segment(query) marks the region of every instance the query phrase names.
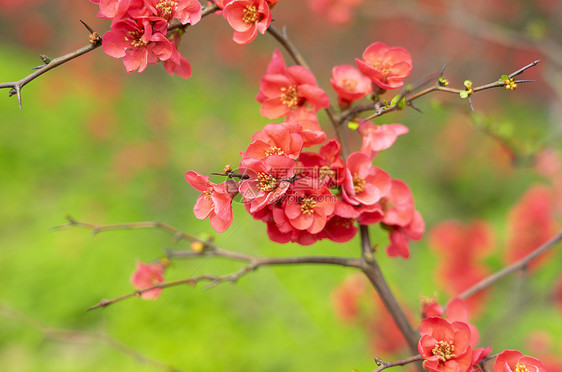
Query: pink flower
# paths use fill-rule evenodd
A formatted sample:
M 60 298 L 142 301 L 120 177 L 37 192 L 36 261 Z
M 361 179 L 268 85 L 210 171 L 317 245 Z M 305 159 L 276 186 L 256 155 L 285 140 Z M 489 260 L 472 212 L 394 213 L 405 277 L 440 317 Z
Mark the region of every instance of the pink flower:
M 380 88 L 384 90 L 388 90 L 398 88 L 404 85 L 402 80 L 408 76 L 412 69 L 412 60 L 410 55 L 405 49 L 398 47 L 394 47 L 390 48 L 385 44 L 381 42 L 375 42 L 366 48 L 362 56 L 363 60 L 355 59 L 357 66 L 361 72 Z
M 353 219 L 341 217 L 337 215 L 333 215 L 326 223 L 325 227 L 319 234 L 320 239 L 326 238 L 330 240 L 335 242 L 342 243 L 350 241 L 356 234 L 358 230 L 355 224 Z
M 249 203 L 249 212 L 253 214 L 270 204 L 274 203 L 284 196 L 290 186 L 290 181 L 294 175 L 295 171 L 295 162 L 286 156 L 274 155 L 264 158 L 263 162 L 257 159 L 247 158 L 242 160 L 239 167 L 239 171 L 251 177 L 240 184 L 240 193 L 243 197 L 245 203 Z
M 514 350 L 505 350 L 497 356 L 494 366 L 494 372 L 519 372 L 523 371 L 534 372 L 546 372 L 546 369 L 543 363 L 539 360 L 533 357 L 527 356 L 523 356 L 521 352 Z
M 321 128 L 316 113 L 303 107 L 290 111 L 287 115 L 286 122 L 291 122 L 299 124 L 302 128 L 301 135 L 303 139 L 303 146 L 304 148 L 323 143 L 327 137 L 325 132 Z
M 172 56 L 167 60 L 163 61 L 163 65 L 166 71 L 171 75 L 176 74 L 186 79 L 190 77 L 192 72 L 191 66 L 189 62 L 186 58 L 181 55 L 177 49 L 181 37 L 179 33 L 174 33 L 172 41 L 170 40 L 173 46 Z
M 147 264 L 138 261 L 136 270 L 133 273 L 130 279 L 132 284 L 136 289 L 141 290 L 148 288 L 158 284 L 164 282 L 163 273 L 165 269 L 165 265 L 161 263 Z M 163 290 L 160 288 L 156 288 L 151 290 L 146 291 L 141 294 L 141 298 L 146 299 L 157 299 Z
M 211 225 L 217 232 L 222 232 L 226 231 L 232 222 L 233 218 L 232 211 L 232 198 L 238 191 L 234 181 L 222 183 L 218 185 L 213 183 L 208 180 L 208 176 L 204 176 L 192 171 L 188 171 L 185 175 L 187 182 L 194 188 L 202 193 L 197 200 L 193 210 L 196 218 L 202 220 L 209 217 Z
M 233 40 L 238 44 L 246 44 L 252 41 L 256 38 L 258 31 L 264 35 L 271 22 L 271 15 L 268 3 L 264 0 L 234 0 L 227 3 L 224 7 L 222 14 L 234 30 Z
M 166 37 L 166 32 L 167 23 L 163 21 L 157 22 L 153 25 L 148 19 L 128 19 L 114 23 L 111 30 L 104 35 L 102 43 L 105 53 L 116 58 L 122 58 L 127 71 L 131 72 L 137 69 L 140 73 L 146 68 L 147 64 L 155 64 L 159 60 L 164 61 L 168 59 L 172 56 L 174 49 L 173 45 Z
M 285 206 L 285 214 L 292 226 L 299 230 L 305 230 L 312 234 L 318 234 L 325 226 L 328 218 L 334 212 L 335 204 L 335 198 L 329 189 L 323 186 L 319 189 L 301 190 L 295 190 L 287 199 Z
M 301 153 L 299 159 L 300 163 L 303 167 L 302 172 L 309 177 L 315 180 L 315 185 L 325 185 L 330 188 L 336 187 L 342 183 L 344 178 L 344 161 L 340 156 L 341 150 L 341 146 L 337 140 L 333 139 L 320 148 L 319 153 L 305 152 Z
M 351 65 L 341 65 L 333 68 L 332 71 L 332 75 L 330 82 L 334 90 L 338 96 L 338 101 L 340 108 L 345 108 L 349 107 L 351 103 L 360 99 L 367 95 L 372 93 L 372 85 L 370 79 L 360 73 L 361 72 Z
M 92 2 L 99 5 L 100 9 L 98 13 L 98 17 L 104 19 L 109 19 L 120 18 L 125 15 L 129 7 L 131 0 L 89 0 Z
M 410 223 L 405 226 L 394 226 L 390 227 L 389 235 L 390 245 L 386 247 L 387 254 L 391 257 L 395 257 L 400 256 L 404 258 L 409 258 L 409 240 L 420 240 L 425 230 L 425 224 L 422 216 L 418 211 L 414 211 L 413 217 Z
M 426 369 L 435 372 L 447 372 L 451 371 L 462 372 L 467 372 L 472 370 L 472 350 L 470 344 L 470 329 L 466 323 L 456 321 L 452 323 L 440 317 L 430 317 L 423 320 L 420 325 L 420 333 L 421 337 L 418 344 L 418 350 L 421 356 L 425 359 L 423 364 Z
M 202 13 L 202 7 L 198 0 L 144 0 L 145 4 L 154 16 L 164 19 L 168 22 L 170 22 L 175 18 L 179 20 L 183 24 L 189 24 L 194 25 L 201 19 Z
M 394 143 L 399 135 L 405 134 L 409 132 L 408 128 L 400 124 L 390 124 L 376 125 L 370 122 L 361 122 L 359 126 L 358 130 L 362 137 L 362 143 L 361 152 L 366 153 L 372 160 L 378 152 L 390 148 Z
M 284 155 L 292 159 L 297 159 L 301 152 L 304 142 L 301 135 L 302 127 L 295 123 L 272 123 L 267 125 L 261 130 L 255 133 L 252 137 L 252 141 L 245 153 L 241 153 L 243 158 L 249 157 L 263 160 L 269 156 L 274 155 Z
M 372 205 L 376 203 L 389 192 L 391 184 L 391 180 L 388 174 L 378 167 L 372 167 L 370 159 L 364 153 L 358 152 L 354 152 L 348 158 L 346 164 L 345 177 L 342 189 L 343 199 L 350 204 L 355 205 L 363 204 L 364 205 Z
M 317 86 L 316 80 L 313 74 L 307 68 L 300 66 L 291 66 L 287 68 L 280 52 L 276 50 L 273 55 L 272 61 L 269 63 L 266 74 L 260 79 L 260 92 L 256 98 L 258 102 L 262 103 L 260 110 L 262 116 L 267 117 L 271 119 L 284 117 L 292 110 L 303 106 L 310 105 L 314 112 L 329 107 L 330 103 L 329 99 L 325 92 Z

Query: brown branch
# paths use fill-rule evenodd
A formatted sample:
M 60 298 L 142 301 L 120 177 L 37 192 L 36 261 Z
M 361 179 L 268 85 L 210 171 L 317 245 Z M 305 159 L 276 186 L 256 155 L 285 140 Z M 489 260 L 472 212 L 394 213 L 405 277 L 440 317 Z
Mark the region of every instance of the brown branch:
M 362 264 L 362 260 L 355 258 L 323 256 L 279 257 L 272 258 L 266 257 L 259 257 L 223 249 L 211 242 L 202 240 L 164 223 L 153 221 L 105 225 L 98 225 L 78 221 L 68 216 L 69 223 L 52 228 L 52 230 L 62 230 L 77 227 L 81 227 L 91 230 L 94 235 L 101 232 L 120 230 L 159 229 L 172 234 L 174 242 L 182 239 L 192 242 L 198 242 L 202 244 L 204 249 L 200 252 L 181 250 L 168 250 L 166 256 L 170 259 L 179 258 L 218 257 L 247 262 L 247 266 L 236 272 L 222 276 L 210 275 L 204 275 L 158 284 L 152 287 L 130 293 L 111 300 L 103 300 L 88 309 L 90 310 L 109 305 L 132 297 L 139 296 L 143 293 L 153 289 L 162 288 L 160 289 L 186 284 L 193 285 L 201 281 L 210 281 L 209 285 L 213 286 L 228 281 L 235 282 L 244 275 L 262 266 L 274 266 L 304 264 L 321 264 L 360 268 Z
M 460 294 L 457 296 L 465 299 L 489 287 L 496 282 L 506 276 L 517 271 L 525 269 L 530 262 L 545 252 L 553 247 L 562 240 L 562 230 L 560 230 L 554 237 L 540 246 L 528 255 L 516 262 L 502 269 L 482 280 Z
M 412 356 L 408 358 L 400 360 L 389 362 L 385 362 L 381 359 L 378 357 L 375 358 L 375 362 L 379 367 L 372 371 L 373 372 L 380 372 L 388 368 L 405 365 L 423 360 L 423 356 L 422 358 L 420 354 L 413 356 Z
M 404 99 L 401 104 L 402 99 L 398 100 L 395 104 L 387 106 L 383 106 L 379 101 L 372 104 L 357 106 L 341 113 L 338 118 L 341 126 L 343 126 L 358 115 L 367 111 L 376 111 L 360 121 L 366 121 L 394 111 L 401 110 L 403 107 L 412 105 L 415 100 L 430 93 L 437 92 L 445 92 L 459 95 L 467 89 L 458 89 L 440 85 L 437 81 L 436 84 L 413 94 L 406 88 L 401 95 Z M 496 81 L 473 88 L 469 97 L 475 93 L 492 88 L 505 87 L 505 85 L 500 79 Z M 526 70 L 535 66 L 541 61 L 537 60 L 508 75 L 509 79 L 516 77 Z M 530 80 L 514 80 L 516 84 L 531 82 Z
M 335 257 L 313 256 L 274 258 L 246 256 L 246 259 L 250 264 L 235 272 L 221 276 L 211 275 L 205 275 L 157 284 L 151 287 L 135 291 L 119 297 L 109 300 L 103 300 L 87 309 L 92 310 L 99 308 L 108 306 L 126 299 L 139 296 L 148 291 L 155 289 L 162 289 L 187 284 L 193 286 L 202 281 L 209 281 L 208 287 L 212 287 L 225 282 L 237 283 L 238 279 L 247 274 L 256 270 L 262 266 L 273 266 L 303 264 L 318 264 L 335 265 L 347 267 L 360 267 L 361 261 L 355 258 Z M 177 254 L 171 256 L 174 257 L 220 256 L 230 258 L 230 256 L 222 254 L 226 251 L 214 253 L 210 252 L 206 254 L 194 254 L 194 252 L 182 252 L 185 254 Z
M 419 337 L 412 327 L 402 307 L 396 299 L 386 281 L 377 262 L 374 258 L 368 262 L 364 260 L 364 264 L 361 268 L 379 295 L 385 306 L 393 318 L 396 324 L 407 341 L 410 351 L 415 354 L 418 352 L 418 341 Z M 361 244 L 363 252 L 367 251 L 371 249 L 371 245 L 368 226 L 360 225 Z
M 297 49 L 288 38 L 285 31 L 281 32 L 272 25 L 270 25 L 267 32 L 275 38 L 286 50 L 297 64 L 307 68 L 310 72 L 311 69 Z M 342 147 L 342 154 L 345 159 L 349 152 L 347 146 L 347 142 L 344 140 L 343 127 L 337 119 L 332 107 L 331 106 L 325 109 L 325 110 L 334 129 L 338 141 Z
M 148 357 L 105 333 L 99 332 L 89 332 L 63 329 L 51 327 L 38 320 L 4 305 L 0 303 L 0 315 L 12 320 L 30 327 L 43 334 L 46 338 L 70 343 L 83 342 L 97 342 L 106 344 L 138 361 L 139 363 L 149 365 L 160 370 L 180 372 L 180 370 L 161 362 Z
M 0 83 L 0 89 L 7 88 L 11 88 L 8 96 L 17 95 L 20 109 L 22 108 L 22 104 L 21 91 L 24 86 L 35 79 L 49 71 L 71 60 L 88 53 L 102 45 L 100 36 L 96 38 L 91 38 L 91 42 L 87 45 L 79 49 L 57 58 L 51 60 L 43 66 L 40 66 L 36 71 L 22 79 L 14 82 Z

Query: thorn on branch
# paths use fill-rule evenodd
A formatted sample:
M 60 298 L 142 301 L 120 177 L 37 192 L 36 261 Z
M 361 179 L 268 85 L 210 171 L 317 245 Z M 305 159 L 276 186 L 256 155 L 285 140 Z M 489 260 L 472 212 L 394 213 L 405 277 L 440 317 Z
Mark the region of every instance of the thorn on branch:
M 91 33 L 89 34 L 93 34 L 94 32 L 94 30 L 87 24 L 82 20 L 79 21 L 84 25 L 84 27 Z

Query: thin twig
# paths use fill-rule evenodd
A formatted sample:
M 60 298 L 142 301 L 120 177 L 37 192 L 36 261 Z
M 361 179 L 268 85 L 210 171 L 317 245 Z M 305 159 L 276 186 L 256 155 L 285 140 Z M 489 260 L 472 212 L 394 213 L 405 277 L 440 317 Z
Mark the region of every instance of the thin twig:
M 72 343 L 81 342 L 95 342 L 104 343 L 138 361 L 139 363 L 149 365 L 160 370 L 171 372 L 181 372 L 180 370 L 161 362 L 148 357 L 105 333 L 99 332 L 90 332 L 53 328 L 38 320 L 4 305 L 0 303 L 0 315 L 12 320 L 30 327 L 43 334 L 46 338 L 56 340 Z
M 410 95 L 409 92 L 403 93 L 404 100 L 400 103 L 402 98 L 392 105 L 386 106 L 381 106 L 379 102 L 366 105 L 357 106 L 342 112 L 339 116 L 340 125 L 344 126 L 348 122 L 360 114 L 367 111 L 375 111 L 374 113 L 365 118 L 361 119 L 361 121 L 366 121 L 400 109 L 406 105 L 411 105 L 414 100 L 433 92 L 445 92 L 460 95 L 461 92 L 466 91 L 466 89 L 461 89 L 451 88 L 437 84 Z M 469 97 L 475 93 L 492 88 L 505 87 L 505 84 L 500 80 L 496 80 L 496 81 L 476 87 L 472 88 L 472 91 L 468 97 Z M 510 79 L 520 74 L 526 70 L 535 66 L 541 61 L 537 60 L 514 72 L 508 76 Z M 517 84 L 532 82 L 532 80 L 515 80 L 514 82 Z
M 22 108 L 22 104 L 21 91 L 24 86 L 35 79 L 47 72 L 71 60 L 88 53 L 101 46 L 101 39 L 98 41 L 87 45 L 79 49 L 57 58 L 51 60 L 49 63 L 39 67 L 36 71 L 22 79 L 14 82 L 0 83 L 0 89 L 7 88 L 11 88 L 8 96 L 17 95 L 20 109 Z
M 562 240 L 562 229 L 555 236 L 526 256 L 518 261 L 502 269 L 482 280 L 460 294 L 457 296 L 465 299 L 489 287 L 497 281 L 510 274 L 526 268 L 530 262 L 545 252 L 553 247 Z
M 405 365 L 423 360 L 423 356 L 422 358 L 420 354 L 413 356 L 412 356 L 408 358 L 400 360 L 389 362 L 385 362 L 381 359 L 377 357 L 375 359 L 376 364 L 380 366 L 371 372 L 380 372 L 388 368 Z
M 360 268 L 360 260 L 354 258 L 315 256 L 292 257 L 280 258 L 256 257 L 247 256 L 250 264 L 235 272 L 221 276 L 213 275 L 204 275 L 173 281 L 162 283 L 140 290 L 138 290 L 116 298 L 108 300 L 103 300 L 87 309 L 88 310 L 93 310 L 98 308 L 105 307 L 132 297 L 137 297 L 148 291 L 156 289 L 162 289 L 187 284 L 193 286 L 202 281 L 209 281 L 208 287 L 212 287 L 225 282 L 236 283 L 238 279 L 262 266 L 273 266 L 303 264 L 316 264 L 333 265 Z M 229 257 L 216 253 L 214 254 L 210 253 L 206 256 L 216 256 Z M 182 257 L 194 257 L 195 255 L 189 254 Z
M 259 257 L 223 249 L 211 242 L 202 240 L 164 223 L 153 221 L 104 225 L 97 225 L 90 223 L 78 221 L 68 215 L 68 223 L 53 228 L 52 230 L 62 230 L 77 227 L 81 227 L 91 230 L 94 235 L 101 232 L 120 230 L 147 229 L 159 229 L 171 233 L 176 241 L 182 239 L 189 241 L 202 243 L 204 248 L 201 252 L 182 250 L 167 250 L 167 257 L 171 259 L 176 258 L 219 257 L 246 262 L 250 264 L 236 272 L 222 276 L 210 275 L 204 275 L 158 284 L 152 287 L 130 293 L 111 300 L 103 300 L 88 309 L 90 310 L 109 305 L 132 297 L 139 296 L 143 293 L 153 289 L 160 289 L 187 284 L 193 285 L 201 281 L 209 281 L 212 286 L 228 281 L 235 282 L 242 276 L 262 266 L 274 266 L 304 264 L 314 264 L 333 265 L 358 268 L 362 267 L 362 260 L 355 258 L 328 256 L 266 257 Z

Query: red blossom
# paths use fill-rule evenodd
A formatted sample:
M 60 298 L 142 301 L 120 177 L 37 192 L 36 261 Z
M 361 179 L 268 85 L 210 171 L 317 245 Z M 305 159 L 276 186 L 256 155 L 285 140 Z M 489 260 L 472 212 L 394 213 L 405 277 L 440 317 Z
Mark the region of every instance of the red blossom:
M 315 112 L 321 109 L 329 107 L 330 103 L 329 99 L 325 92 L 317 86 L 316 80 L 314 76 L 309 70 L 302 66 L 291 66 L 287 68 L 280 52 L 276 49 L 268 66 L 266 73 L 260 80 L 260 91 L 256 98 L 258 102 L 262 103 L 260 110 L 262 116 L 267 117 L 271 119 L 284 117 L 292 110 L 309 105 Z
M 141 290 L 151 287 L 165 281 L 163 275 L 165 269 L 165 265 L 161 263 L 148 264 L 138 261 L 136 270 L 133 273 L 130 279 L 132 284 L 136 289 Z M 144 299 L 157 299 L 160 295 L 162 291 L 160 287 L 143 292 L 140 296 Z
M 116 22 L 112 25 L 112 29 L 104 35 L 102 42 L 105 53 L 116 58 L 123 58 L 123 62 L 128 72 L 136 71 L 142 72 L 148 64 L 154 64 L 159 61 L 165 61 L 171 57 L 175 48 L 172 44 L 166 37 L 167 22 L 163 21 L 157 22 L 153 25 L 148 19 L 127 19 Z
M 240 194 L 244 197 L 244 202 L 249 204 L 249 212 L 252 214 L 277 201 L 284 196 L 290 186 L 290 181 L 294 175 L 295 171 L 295 162 L 287 157 L 278 155 L 273 155 L 266 158 L 263 162 L 257 159 L 247 158 L 242 160 L 239 167 L 240 172 L 251 177 L 240 184 Z
M 261 130 L 255 133 L 252 137 L 252 141 L 245 153 L 241 154 L 243 158 L 249 157 L 262 160 L 272 155 L 283 155 L 296 160 L 299 156 L 303 147 L 304 141 L 301 134 L 302 128 L 299 124 L 293 123 L 272 123 L 267 125 Z
M 361 122 L 359 126 L 358 130 L 362 137 L 362 143 L 361 152 L 366 153 L 372 160 L 378 152 L 390 148 L 394 143 L 399 135 L 405 134 L 409 132 L 408 128 L 400 124 L 392 124 L 376 125 L 370 122 Z
M 430 317 L 423 320 L 420 325 L 420 333 L 421 337 L 418 344 L 418 350 L 420 354 L 424 359 L 424 367 L 430 371 L 439 372 L 467 372 L 472 370 L 472 350 L 470 344 L 471 339 L 469 326 L 463 322 L 451 322 L 439 317 Z
M 358 152 L 354 152 L 348 158 L 346 164 L 345 177 L 342 189 L 343 198 L 347 202 L 353 205 L 372 205 L 376 203 L 383 197 L 387 195 L 390 190 L 391 181 L 389 175 L 381 169 L 371 165 L 371 160 L 364 153 Z
M 402 180 L 393 179 L 390 183 L 390 188 L 386 195 L 382 198 L 378 204 L 381 211 L 375 211 L 375 215 L 367 211 L 362 213 L 358 220 L 359 224 L 366 224 L 382 222 L 389 233 L 390 244 L 386 248 L 387 254 L 391 257 L 395 257 L 400 256 L 404 258 L 409 258 L 409 240 L 415 240 L 416 241 L 421 239 L 425 231 L 425 224 L 423 218 L 419 212 L 414 209 L 414 202 L 412 194 L 408 186 Z M 380 212 L 382 212 L 382 218 L 378 220 Z M 370 220 L 374 217 L 373 221 Z
M 159 17 L 166 20 L 167 22 L 171 22 L 174 18 L 179 20 L 183 24 L 189 24 L 194 25 L 201 19 L 202 13 L 202 7 L 198 0 L 144 0 L 145 5 L 150 11 L 152 16 Z
M 398 88 L 404 85 L 403 79 L 409 75 L 412 69 L 412 59 L 408 51 L 400 47 L 394 47 L 390 48 L 385 44 L 381 42 L 375 42 L 367 47 L 363 53 L 362 60 L 355 59 L 357 66 L 361 72 L 380 88 L 384 90 L 388 90 Z
M 318 189 L 300 190 L 295 190 L 287 199 L 284 209 L 285 214 L 292 226 L 298 230 L 305 230 L 312 234 L 317 234 L 324 228 L 329 217 L 333 214 L 335 206 L 335 198 L 327 187 L 322 186 Z
M 341 146 L 337 140 L 331 140 L 321 147 L 318 153 L 306 152 L 301 153 L 299 160 L 303 168 L 303 172 L 307 172 L 311 177 L 317 180 L 316 184 L 320 185 L 321 184 L 331 187 L 336 187 L 342 183 L 344 178 L 344 161 L 340 156 L 341 150 Z
M 291 111 L 287 114 L 286 121 L 298 124 L 302 127 L 302 131 L 300 133 L 303 139 L 303 146 L 304 148 L 323 143 L 327 139 L 326 133 L 322 130 L 318 121 L 317 114 L 313 111 L 309 110 L 304 107 L 302 107 Z
M 543 363 L 539 360 L 533 357 L 527 356 L 523 356 L 522 353 L 516 350 L 505 350 L 498 355 L 494 364 L 494 372 L 521 372 L 525 371 L 532 372 L 546 372 L 546 369 Z
M 208 180 L 208 176 L 204 176 L 192 171 L 188 171 L 185 175 L 187 182 L 194 188 L 202 193 L 197 200 L 193 210 L 196 218 L 202 220 L 209 217 L 211 225 L 217 232 L 222 232 L 226 231 L 232 222 L 233 217 L 232 212 L 232 198 L 238 191 L 237 186 L 231 181 L 216 185 Z
M 131 0 L 89 0 L 92 2 L 99 5 L 100 9 L 98 13 L 98 17 L 104 19 L 110 19 L 119 18 L 125 15 L 129 8 Z
M 264 35 L 271 22 L 271 15 L 268 3 L 264 0 L 233 0 L 225 4 L 222 14 L 234 30 L 233 40 L 238 44 L 246 44 L 252 41 L 256 38 L 258 32 Z
M 335 92 L 337 93 L 339 106 L 344 109 L 350 106 L 351 103 L 360 99 L 367 95 L 372 93 L 372 85 L 370 79 L 363 75 L 361 73 L 358 69 L 350 65 L 341 65 L 333 68 L 332 71 L 332 75 L 330 82 Z
M 167 61 L 163 61 L 163 65 L 166 71 L 171 75 L 176 74 L 186 79 L 190 77 L 192 72 L 191 66 L 189 62 L 186 58 L 181 55 L 177 49 L 178 44 L 181 39 L 180 33 L 175 33 L 173 38 L 170 40 L 173 46 L 173 51 L 171 56 Z

